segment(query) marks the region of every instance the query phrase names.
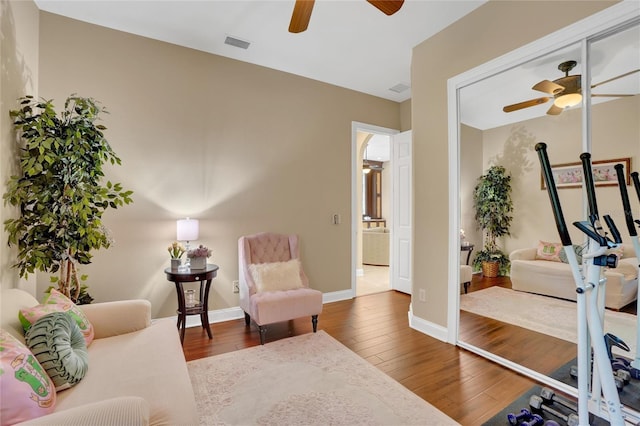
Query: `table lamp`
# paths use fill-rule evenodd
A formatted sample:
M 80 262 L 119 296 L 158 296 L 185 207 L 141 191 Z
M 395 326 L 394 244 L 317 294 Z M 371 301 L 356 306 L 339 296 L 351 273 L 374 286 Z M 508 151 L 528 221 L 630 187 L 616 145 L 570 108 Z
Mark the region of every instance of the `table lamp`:
M 177 221 L 176 233 L 178 241 L 185 241 L 185 248 L 187 252 L 190 250 L 189 243 L 190 241 L 198 240 L 199 228 L 199 221 L 194 219 L 187 218 L 185 219 L 181 219 Z M 188 265 L 189 267 L 190 261 L 188 255 L 185 262 L 187 267 Z

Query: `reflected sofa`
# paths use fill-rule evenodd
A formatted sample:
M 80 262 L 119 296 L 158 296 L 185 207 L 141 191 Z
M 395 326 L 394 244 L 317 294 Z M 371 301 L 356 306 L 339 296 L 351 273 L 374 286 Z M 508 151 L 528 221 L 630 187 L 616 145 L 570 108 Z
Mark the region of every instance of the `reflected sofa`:
M 538 257 L 538 249 L 534 247 L 515 250 L 510 254 L 511 268 L 510 277 L 513 290 L 522 291 L 576 301 L 576 286 L 569 264 L 557 261 L 543 260 Z M 637 299 L 638 277 L 638 260 L 635 256 L 633 245 L 629 244 L 622 244 L 622 256 L 619 260 L 617 268 L 613 269 L 606 268 L 605 275 L 607 279 L 605 295 L 605 306 L 611 309 L 618 310 Z
M 378 227 L 374 228 L 367 228 L 363 229 L 362 238 L 362 263 L 365 264 L 372 265 L 389 266 L 390 250 L 389 252 L 390 242 L 390 233 L 388 229 L 389 228 Z

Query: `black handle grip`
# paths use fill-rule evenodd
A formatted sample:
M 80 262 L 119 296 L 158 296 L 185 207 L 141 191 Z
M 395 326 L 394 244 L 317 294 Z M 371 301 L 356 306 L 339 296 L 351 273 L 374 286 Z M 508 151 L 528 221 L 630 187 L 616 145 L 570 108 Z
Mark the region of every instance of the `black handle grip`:
M 599 218 L 597 204 L 595 194 L 595 189 L 593 179 L 592 169 L 591 164 L 591 154 L 586 152 L 579 155 L 582 162 L 584 179 L 588 202 L 589 208 L 589 215 L 592 220 Z
M 624 166 L 621 164 L 616 164 L 614 167 L 616 171 L 617 175 L 618 183 L 621 195 L 622 203 L 626 222 L 629 233 L 632 237 L 637 235 L 627 190 L 624 175 Z
M 570 246 L 572 243 L 564 218 L 553 176 L 546 149 L 547 145 L 541 141 L 540 143 L 536 144 L 535 149 L 537 151 L 547 189 L 548 194 L 550 201 L 559 235 L 562 242 L 563 246 Z
M 604 215 L 604 219 L 611 233 L 613 240 L 613 242 L 617 244 L 621 244 L 622 242 L 621 236 L 619 231 L 612 218 L 608 215 Z
M 631 175 L 632 180 L 634 184 L 639 201 L 640 199 L 640 181 L 638 172 L 632 172 Z

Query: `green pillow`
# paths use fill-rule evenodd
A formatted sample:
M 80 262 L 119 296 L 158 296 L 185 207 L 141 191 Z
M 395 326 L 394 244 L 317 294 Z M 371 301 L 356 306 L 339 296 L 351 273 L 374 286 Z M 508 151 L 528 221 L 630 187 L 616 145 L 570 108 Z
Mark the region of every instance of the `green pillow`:
M 573 247 L 576 257 L 578 264 L 581 264 L 582 262 L 583 247 L 580 245 L 575 245 L 574 243 Z M 567 255 L 566 255 L 564 247 L 560 250 L 559 257 L 562 263 L 568 263 Z
M 75 320 L 66 312 L 55 312 L 43 316 L 34 323 L 25 334 L 26 343 L 53 382 L 57 391 L 69 388 L 81 380 L 85 375 L 88 369 L 88 354 L 85 339 Z

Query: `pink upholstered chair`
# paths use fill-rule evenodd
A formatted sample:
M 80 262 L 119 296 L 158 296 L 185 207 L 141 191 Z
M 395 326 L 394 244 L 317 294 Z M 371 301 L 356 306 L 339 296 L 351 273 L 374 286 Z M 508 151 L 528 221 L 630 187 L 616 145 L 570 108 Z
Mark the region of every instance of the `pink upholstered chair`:
M 244 310 L 246 326 L 249 326 L 252 318 L 260 329 L 260 342 L 264 344 L 266 332 L 266 325 L 311 315 L 313 331 L 317 332 L 317 319 L 322 310 L 322 292 L 309 288 L 308 279 L 303 270 L 300 261 L 297 235 L 287 235 L 265 232 L 239 238 L 238 242 L 239 256 L 239 287 L 240 307 Z M 278 271 L 285 270 L 284 274 Z

